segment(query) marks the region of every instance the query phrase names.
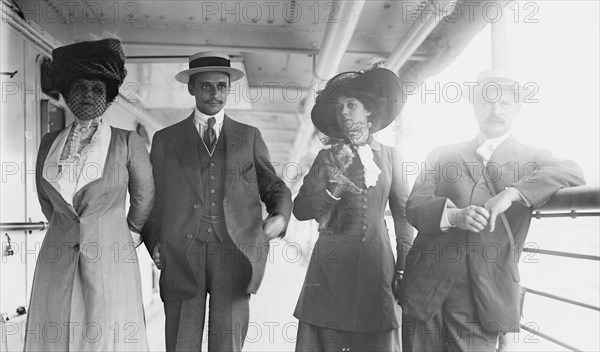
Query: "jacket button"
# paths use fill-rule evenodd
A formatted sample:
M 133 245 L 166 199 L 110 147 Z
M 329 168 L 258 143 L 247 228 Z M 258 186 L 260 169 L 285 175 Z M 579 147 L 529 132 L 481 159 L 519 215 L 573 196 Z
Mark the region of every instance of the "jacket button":
M 201 206 L 198 204 L 194 204 L 193 208 L 194 206 L 194 209 L 197 209 Z
M 363 197 L 363 201 L 366 202 L 368 201 L 368 198 L 367 197 Z
M 364 226 L 363 224 L 362 229 L 364 232 L 367 228 L 367 226 L 365 225 Z
M 72 246 L 73 250 L 78 251 L 79 251 L 80 247 L 80 244 L 78 243 L 76 243 Z
M 213 163 L 212 161 L 209 165 L 210 167 L 214 167 L 215 165 L 214 161 Z
M 364 237 L 362 237 L 360 241 L 363 243 L 366 242 L 366 238 Z
M 212 201 L 211 206 L 215 207 L 213 206 L 216 206 L 216 204 L 217 203 L 213 202 Z
M 207 231 L 207 232 L 211 233 L 212 232 L 212 228 L 208 228 Z
M 367 205 L 366 204 L 362 206 L 362 209 L 367 209 Z
M 215 189 L 211 189 L 210 192 L 214 194 L 216 192 Z
M 215 180 L 215 176 L 213 175 L 211 175 L 210 178 L 211 181 L 214 181 Z
M 185 236 L 189 239 L 192 239 L 193 238 L 193 234 L 191 233 L 190 233 Z

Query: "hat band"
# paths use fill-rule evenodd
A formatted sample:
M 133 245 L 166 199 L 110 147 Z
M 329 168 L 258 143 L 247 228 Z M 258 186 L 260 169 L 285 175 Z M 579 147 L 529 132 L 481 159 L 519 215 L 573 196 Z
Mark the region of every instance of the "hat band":
M 193 60 L 189 62 L 189 67 L 190 69 L 194 68 L 212 66 L 217 66 L 230 67 L 230 60 L 224 58 L 216 57 L 201 57 L 203 58 L 198 58 Z

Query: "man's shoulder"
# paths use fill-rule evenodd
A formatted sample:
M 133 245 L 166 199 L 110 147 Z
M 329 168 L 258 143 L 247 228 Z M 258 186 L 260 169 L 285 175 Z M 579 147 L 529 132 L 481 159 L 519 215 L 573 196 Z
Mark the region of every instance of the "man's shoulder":
M 190 122 L 188 120 L 189 116 L 187 117 L 181 121 L 157 131 L 155 134 L 155 138 L 156 136 L 163 137 L 167 137 L 178 133 L 183 129 L 189 127 L 186 125 Z
M 257 127 L 244 123 L 238 121 L 233 118 L 229 115 L 224 115 L 228 118 L 231 123 L 232 128 L 234 129 L 245 130 L 249 132 L 260 131 Z

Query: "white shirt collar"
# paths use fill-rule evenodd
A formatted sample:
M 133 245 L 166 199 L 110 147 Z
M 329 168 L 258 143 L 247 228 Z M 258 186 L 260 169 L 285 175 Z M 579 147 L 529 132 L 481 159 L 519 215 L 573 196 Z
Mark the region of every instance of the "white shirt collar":
M 511 131 L 509 131 L 504 134 L 500 136 L 493 138 L 487 138 L 484 134 L 480 132 L 477 137 L 478 141 L 478 143 L 480 146 L 486 141 L 492 145 L 492 149 L 494 150 L 507 139 L 511 136 Z
M 205 126 L 207 125 L 207 121 L 211 116 L 212 115 L 207 115 L 199 111 L 197 107 L 195 107 L 194 120 L 199 124 Z M 215 125 L 217 126 L 221 126 L 225 115 L 224 109 L 222 109 L 216 114 L 212 116 L 214 116 L 216 121 Z

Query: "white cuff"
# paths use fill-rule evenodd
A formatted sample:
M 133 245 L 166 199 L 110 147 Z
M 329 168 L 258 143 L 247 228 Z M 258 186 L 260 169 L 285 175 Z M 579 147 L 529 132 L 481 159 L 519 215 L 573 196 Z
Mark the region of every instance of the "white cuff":
M 447 209 L 450 208 L 456 208 L 455 204 L 449 199 L 447 199 L 446 202 L 441 218 L 440 223 L 440 227 L 441 231 L 445 232 L 449 230 L 450 228 L 454 227 L 449 221 Z

